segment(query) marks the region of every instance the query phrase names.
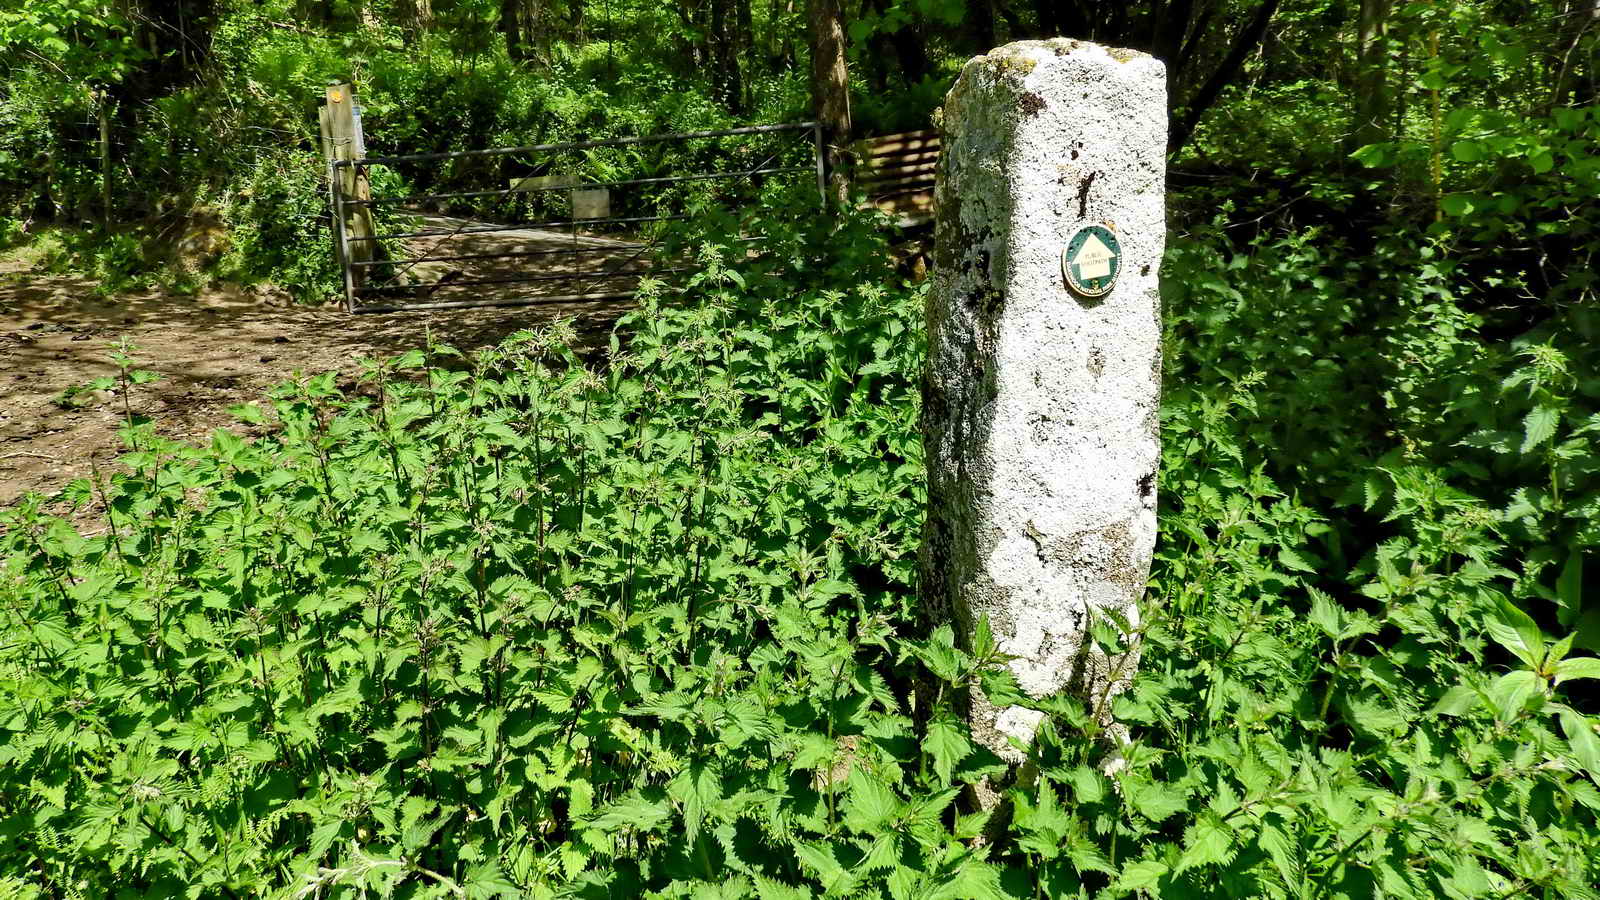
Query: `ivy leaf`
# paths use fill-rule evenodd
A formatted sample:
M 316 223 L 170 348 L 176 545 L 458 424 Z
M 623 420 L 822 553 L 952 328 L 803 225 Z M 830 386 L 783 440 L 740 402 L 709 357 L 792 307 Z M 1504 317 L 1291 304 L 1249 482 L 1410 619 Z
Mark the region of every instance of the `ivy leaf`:
M 1369 168 L 1374 168 L 1383 166 L 1391 162 L 1390 151 L 1393 145 L 1386 143 L 1376 143 L 1360 147 L 1350 154 L 1351 158 Z

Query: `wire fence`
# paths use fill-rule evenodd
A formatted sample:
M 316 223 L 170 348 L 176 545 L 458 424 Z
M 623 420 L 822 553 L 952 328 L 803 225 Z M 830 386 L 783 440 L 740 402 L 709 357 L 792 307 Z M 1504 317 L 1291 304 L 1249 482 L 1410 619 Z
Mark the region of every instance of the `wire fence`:
M 330 162 L 330 199 L 347 306 L 352 313 L 563 303 L 631 297 L 642 277 L 664 277 L 692 270 L 686 259 L 661 252 L 670 230 L 705 208 L 737 209 L 760 201 L 768 192 L 815 188 L 820 203 L 825 191 L 821 131 L 814 121 L 752 127 L 464 151 L 375 156 Z

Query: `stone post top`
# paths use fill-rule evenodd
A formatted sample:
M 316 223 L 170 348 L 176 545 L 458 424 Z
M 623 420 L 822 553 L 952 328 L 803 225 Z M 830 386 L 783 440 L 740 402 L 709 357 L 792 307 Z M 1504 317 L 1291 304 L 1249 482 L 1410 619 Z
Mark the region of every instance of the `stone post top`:
M 1147 53 L 1130 49 L 1111 47 L 1081 40 L 1057 37 L 1052 39 L 1018 41 L 1001 46 L 982 56 L 975 57 L 967 63 L 966 68 L 975 66 L 1025 74 L 1039 64 L 1056 57 L 1072 56 L 1083 57 L 1099 57 L 1119 63 L 1140 61 L 1164 67 L 1162 63 Z

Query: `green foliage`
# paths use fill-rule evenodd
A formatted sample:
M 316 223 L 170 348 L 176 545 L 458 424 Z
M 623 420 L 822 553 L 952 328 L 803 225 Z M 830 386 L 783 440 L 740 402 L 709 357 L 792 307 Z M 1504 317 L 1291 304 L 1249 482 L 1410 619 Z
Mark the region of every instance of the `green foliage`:
M 1337 4 L 1286 4 L 1273 39 L 1190 147 L 1212 186 L 1182 191 L 1163 273 L 1167 308 L 1160 535 L 1149 595 L 1135 620 L 1096 622 L 1094 642 L 1140 668 L 1122 693 L 1032 700 L 1020 695 L 986 629 L 966 640 L 917 616 L 914 574 L 923 503 L 918 413 L 922 291 L 889 272 L 883 237 L 855 218 L 836 223 L 792 201 L 739 220 L 708 217 L 668 252 L 700 262 L 684 295 L 648 283 L 603 363 L 574 353 L 560 324 L 469 356 L 441 346 L 370 364 L 360 379 L 303 376 L 239 416 L 271 427 L 255 441 L 221 429 L 204 448 L 163 440 L 128 400 L 150 378 L 121 346 L 114 375 L 83 388 L 121 396 L 123 467 L 75 484 L 63 498 L 100 523 L 80 533 L 32 497 L 0 515 L 0 897 L 132 896 L 947 897 L 1595 897 L 1600 877 L 1600 592 L 1599 367 L 1593 281 L 1596 109 L 1533 78 L 1541 30 L 1518 31 L 1495 3 L 1391 4 L 1389 138 L 1346 155 L 1353 122 Z M 702 28 L 676 9 L 619 5 L 618 18 L 501 56 L 493 2 L 437 4 L 444 30 L 286 24 L 288 2 L 229 5 L 215 30 L 211 73 L 230 91 L 181 87 L 139 108 L 126 158 L 152 216 L 174 215 L 173 184 L 220 213 L 233 237 L 220 271 L 317 295 L 333 284 L 318 157 L 306 126 L 328 78 L 359 85 L 373 149 L 443 150 L 732 124 L 689 52 Z M 45 65 L 7 62 L 0 102 L 0 176 L 18 198 L 4 223 L 93 207 L 94 167 L 38 148 L 85 138 Z M 971 686 L 1048 714 L 1026 766 L 1013 774 L 972 740 L 959 701 Z M 960 57 L 945 53 L 916 87 L 858 67 L 862 118 L 915 128 Z M 874 46 L 968 11 L 922 1 L 871 5 L 855 31 Z M 750 119 L 795 119 L 806 92 L 774 31 L 777 76 L 745 83 Z M 46 247 L 128 278 L 146 271 L 136 230 L 87 246 L 82 235 L 49 233 Z M 707 160 L 635 158 L 587 155 L 594 174 Z M 466 185 L 480 175 L 464 165 L 414 173 L 415 187 Z M 1001 816 L 973 810 L 967 796 L 983 781 L 1006 801 Z M 84 3 L 0 18 L 10 35 Z M 797 31 L 800 15 L 755 9 Z
M 89 92 L 123 80 L 137 63 L 149 55 L 135 40 L 126 8 L 117 9 L 97 0 L 53 0 L 45 3 L 13 4 L 0 11 L 0 48 L 9 53 L 18 53 L 43 61 L 48 68 L 81 92 Z M 85 94 L 69 95 L 63 98 L 68 104 L 80 104 L 89 99 Z
M 3 805 L 8 869 L 41 873 L 39 883 L 99 893 L 127 880 L 161 894 L 189 884 L 217 893 L 361 884 L 484 895 L 609 881 L 620 893 L 734 879 L 745 886 L 838 879 L 867 853 L 922 853 L 932 882 L 962 878 L 972 855 L 936 825 L 956 791 L 920 792 L 979 766 L 955 733 L 924 759 L 898 684 L 911 672 L 892 627 L 904 618 L 921 491 L 909 372 L 920 358 L 915 291 L 888 289 L 868 232 L 856 225 L 822 253 L 826 228 L 776 224 L 769 254 L 731 270 L 724 246 L 706 244 L 688 309 L 646 297 L 611 368 L 596 373 L 566 349 L 561 332 L 517 335 L 506 346 L 412 378 L 422 354 L 372 366 L 357 391 L 341 392 L 327 375 L 283 387 L 272 409 L 278 436 L 253 443 L 219 430 L 208 449 L 166 443 L 136 417 L 125 424 L 130 474 L 76 485 L 78 501 L 99 507 L 113 530 L 85 540 L 26 504 L 5 514 L 3 606 L 21 629 L 4 647 Z M 849 294 L 816 286 L 850 279 Z
M 1589 685 L 1600 665 L 1565 628 L 1547 632 L 1517 604 L 1538 574 L 1515 570 L 1530 539 L 1422 458 L 1427 416 L 1401 424 L 1397 451 L 1380 428 L 1387 390 L 1419 398 L 1476 339 L 1437 266 L 1392 246 L 1388 293 L 1341 293 L 1330 274 L 1358 264 L 1315 233 L 1234 248 L 1208 232 L 1176 241 L 1167 263 L 1170 391 L 1165 407 L 1161 537 L 1151 596 L 1136 622 L 1100 622 L 1094 638 L 1112 656 L 1137 648 L 1141 671 L 1121 695 L 1030 701 L 1019 694 L 986 630 L 967 643 L 917 620 L 912 593 L 922 500 L 915 374 L 921 369 L 920 289 L 895 284 L 872 229 L 781 209 L 751 223 L 770 240 L 734 255 L 736 223 L 707 221 L 687 302 L 666 303 L 653 285 L 620 328 L 604 370 L 573 354 L 559 325 L 468 357 L 440 347 L 375 364 L 345 388 L 325 374 L 282 386 L 269 410 L 239 409 L 274 432 L 251 442 L 221 429 L 206 448 L 166 442 L 127 408 L 125 473 L 75 484 L 68 496 L 103 515 L 107 529 L 84 537 L 28 500 L 1 519 L 0 817 L 6 868 L 45 892 L 333 895 L 362 888 L 398 896 L 1057 897 L 1589 896 L 1600 866 L 1600 744 Z M 992 698 L 1037 706 L 1049 715 L 1021 782 L 973 742 L 955 700 L 975 682 Z M 1564 411 L 1554 430 L 1517 431 L 1506 454 L 1540 456 L 1562 438 L 1571 402 L 1560 359 L 1523 354 L 1524 374 L 1497 388 Z M 1358 344 L 1357 322 L 1397 354 L 1394 371 L 1331 364 Z M 997 778 L 1009 817 L 972 813 L 959 798 L 983 777 Z M 92 387 L 129 394 L 145 379 L 123 349 L 117 378 Z

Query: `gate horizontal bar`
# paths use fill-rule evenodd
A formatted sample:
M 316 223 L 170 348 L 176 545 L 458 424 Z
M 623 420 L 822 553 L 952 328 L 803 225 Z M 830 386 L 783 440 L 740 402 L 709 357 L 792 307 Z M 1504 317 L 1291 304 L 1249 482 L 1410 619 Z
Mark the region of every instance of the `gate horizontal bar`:
M 473 286 L 570 280 L 611 279 L 626 277 L 644 277 L 658 274 L 668 274 L 693 270 L 695 267 L 678 267 L 666 269 L 644 269 L 607 272 L 581 271 L 577 272 L 494 278 L 452 280 L 445 282 L 424 282 L 411 285 L 391 285 L 367 286 L 355 289 L 357 294 L 377 294 L 413 291 L 434 291 Z
M 582 190 L 662 183 L 672 183 L 742 178 L 759 175 L 813 171 L 811 166 L 797 166 L 710 173 L 686 176 L 670 176 L 597 183 L 584 183 L 557 187 L 519 188 L 479 191 L 457 192 L 374 198 L 363 200 L 347 200 L 345 205 L 358 206 L 375 206 L 411 202 L 421 202 L 445 199 L 462 199 L 537 193 L 555 191 Z
M 644 249 L 653 245 L 644 243 L 619 243 L 602 246 L 585 246 L 581 247 L 525 251 L 429 256 L 413 258 L 408 257 L 395 260 L 361 261 L 352 261 L 351 265 L 357 267 L 367 267 L 389 265 L 399 266 L 412 265 L 428 262 L 459 261 L 530 257 L 548 255 L 575 255 L 633 249 Z
M 445 237 L 466 234 L 475 234 L 540 229 L 593 224 L 628 223 L 686 220 L 690 216 L 680 215 L 621 218 L 606 218 L 552 221 L 548 222 L 466 228 L 447 231 L 430 231 L 388 234 L 366 237 L 350 237 L 349 241 L 376 241 L 390 239 L 404 239 L 424 237 Z
M 815 121 L 774 125 L 744 127 L 732 129 L 651 135 L 620 138 L 503 148 L 389 156 L 369 156 L 359 160 L 338 160 L 333 163 L 334 168 L 362 165 L 431 161 L 523 153 L 596 148 L 606 146 L 618 146 L 674 140 L 708 138 L 790 131 L 813 130 L 816 126 Z
M 550 296 L 532 296 L 500 300 L 464 300 L 433 303 L 405 304 L 381 306 L 355 306 L 352 311 L 358 314 L 417 311 L 425 311 L 435 309 L 454 309 L 480 307 L 502 307 L 539 305 L 553 303 L 632 298 L 636 291 Z

